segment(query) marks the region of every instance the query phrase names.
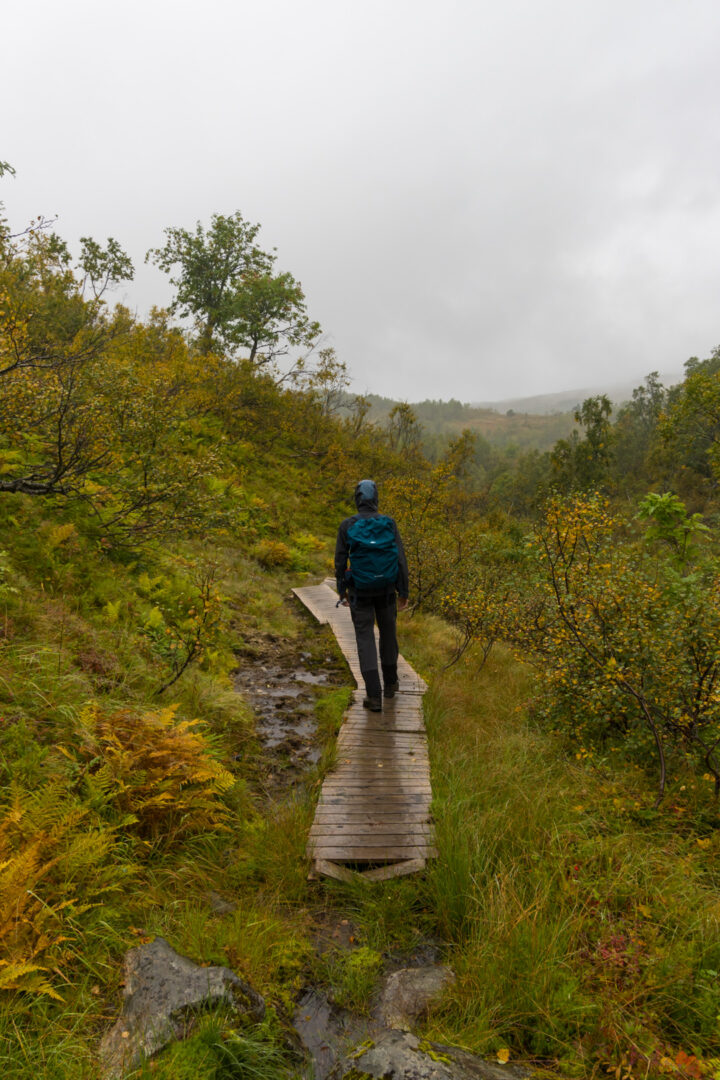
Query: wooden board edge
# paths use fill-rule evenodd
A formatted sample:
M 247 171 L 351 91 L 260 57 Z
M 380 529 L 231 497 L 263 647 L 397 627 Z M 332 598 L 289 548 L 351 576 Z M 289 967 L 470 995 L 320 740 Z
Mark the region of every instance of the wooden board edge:
M 422 871 L 426 865 L 426 859 L 422 858 L 417 858 L 390 864 L 367 871 L 360 872 L 360 876 L 365 880 L 373 882 L 378 882 L 388 880 L 396 877 L 418 872 Z
M 315 878 L 322 876 L 328 877 L 345 883 L 353 883 L 357 881 L 360 876 L 357 872 L 332 861 L 319 858 L 314 860 L 310 877 Z
M 301 594 L 302 592 L 302 587 L 291 589 L 294 595 L 313 616 L 320 625 L 327 625 L 330 621 L 328 616 L 321 612 L 317 606 L 312 604 L 309 599 L 306 601 Z

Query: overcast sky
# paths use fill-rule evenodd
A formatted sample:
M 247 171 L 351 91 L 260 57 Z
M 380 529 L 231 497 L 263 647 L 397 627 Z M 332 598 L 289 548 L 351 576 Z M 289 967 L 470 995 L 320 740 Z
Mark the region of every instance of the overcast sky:
M 304 285 L 310 312 L 350 368 L 354 388 L 413 401 L 428 397 L 488 400 L 639 379 L 653 369 L 678 372 L 690 355 L 706 356 L 720 341 L 720 6 L 716 0 L 368 0 L 361 4 L 332 0 L 125 0 L 121 3 L 75 0 L 4 0 L 2 16 L 0 158 L 13 164 L 18 176 L 0 181 L 0 199 L 14 228 L 39 214 L 58 214 L 57 229 L 76 252 L 79 236 L 116 237 L 137 264 L 136 282 L 118 295 L 141 315 L 171 298 L 165 276 L 142 263 L 147 248 L 162 245 L 164 226 L 186 226 L 237 210 L 262 226 L 259 238 Z

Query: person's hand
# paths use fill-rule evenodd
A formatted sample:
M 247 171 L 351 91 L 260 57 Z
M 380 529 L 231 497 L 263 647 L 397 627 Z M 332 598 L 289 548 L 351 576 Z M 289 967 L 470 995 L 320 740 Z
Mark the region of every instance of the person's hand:
M 407 597 L 398 597 L 398 610 L 402 611 L 408 608 L 409 600 Z
M 349 606 L 349 602 L 347 598 L 342 598 L 340 602 L 342 606 Z

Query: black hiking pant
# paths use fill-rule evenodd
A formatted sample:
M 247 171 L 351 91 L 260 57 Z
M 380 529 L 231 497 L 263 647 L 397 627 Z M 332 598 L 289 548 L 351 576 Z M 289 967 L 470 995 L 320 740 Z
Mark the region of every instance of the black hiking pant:
M 379 632 L 379 642 L 380 662 L 385 686 L 397 681 L 397 661 L 399 652 L 396 631 L 397 609 L 397 598 L 394 590 L 391 594 L 365 595 L 349 591 L 350 610 L 355 632 L 360 666 L 368 696 L 374 698 L 381 698 L 381 688 L 374 628 L 376 621 Z

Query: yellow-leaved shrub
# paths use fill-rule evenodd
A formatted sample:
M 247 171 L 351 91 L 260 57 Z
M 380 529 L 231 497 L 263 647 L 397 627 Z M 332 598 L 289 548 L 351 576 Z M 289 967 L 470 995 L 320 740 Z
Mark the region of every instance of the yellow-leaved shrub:
M 261 565 L 267 568 L 289 566 L 292 560 L 292 553 L 290 548 L 283 542 L 270 539 L 262 539 L 255 546 L 252 553 Z

